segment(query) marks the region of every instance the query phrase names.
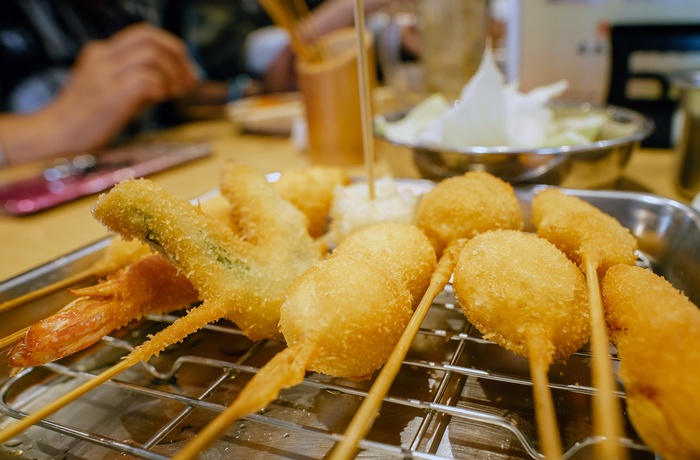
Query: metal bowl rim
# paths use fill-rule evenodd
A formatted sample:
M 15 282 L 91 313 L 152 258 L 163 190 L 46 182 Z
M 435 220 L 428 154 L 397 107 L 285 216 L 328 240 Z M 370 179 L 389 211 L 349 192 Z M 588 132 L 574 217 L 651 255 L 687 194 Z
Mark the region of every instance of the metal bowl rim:
M 374 137 L 396 146 L 442 154 L 475 155 L 479 156 L 490 155 L 529 155 L 546 156 L 567 155 L 579 153 L 593 153 L 642 141 L 651 134 L 655 127 L 653 120 L 645 115 L 633 110 L 613 105 L 608 105 L 589 103 L 554 102 L 547 105 L 552 108 L 573 109 L 578 107 L 587 112 L 598 110 L 609 113 L 613 118 L 619 117 L 634 123 L 639 127 L 633 134 L 622 137 L 597 141 L 591 143 L 568 146 L 559 146 L 529 149 L 501 146 L 479 146 L 459 148 L 445 148 L 434 146 L 400 142 L 392 140 L 377 132 L 375 124 L 373 128 Z M 404 110 L 388 115 L 392 117 L 400 117 L 406 114 L 409 110 Z

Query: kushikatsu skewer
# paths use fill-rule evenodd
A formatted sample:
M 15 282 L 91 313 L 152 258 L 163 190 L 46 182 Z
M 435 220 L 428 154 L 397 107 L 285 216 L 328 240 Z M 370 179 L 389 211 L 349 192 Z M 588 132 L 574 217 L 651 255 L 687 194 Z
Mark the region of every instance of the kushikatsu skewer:
M 276 398 L 282 389 L 298 384 L 304 379 L 306 369 L 337 377 L 365 379 L 385 363 L 411 317 L 415 297 L 421 298 L 437 262 L 434 250 L 425 235 L 414 226 L 404 224 L 382 223 L 358 231 L 343 241 L 330 258 L 314 265 L 290 286 L 282 311 L 280 326 L 288 346 L 256 373 L 230 406 L 192 440 L 174 459 L 181 460 L 194 458 L 236 420 L 263 408 Z
M 355 456 L 359 442 L 371 429 L 383 400 L 398 372 L 411 344 L 436 296 L 441 292 L 449 281 L 459 252 L 468 239 L 486 231 L 497 229 L 521 229 L 522 217 L 519 203 L 511 185 L 490 174 L 481 172 L 469 172 L 462 176 L 447 179 L 439 183 L 422 198 L 416 216 L 417 224 L 430 240 L 439 257 L 437 267 L 430 280 L 429 285 L 396 347 L 377 377 L 372 387 L 347 428 L 342 439 L 332 453 L 332 460 L 347 459 Z
M 609 342 L 601 298 L 599 280 L 611 266 L 618 264 L 635 265 L 637 241 L 628 229 L 624 228 L 616 219 L 581 199 L 567 194 L 558 189 L 548 188 L 537 193 L 532 202 L 532 218 L 537 230 L 537 234 L 553 243 L 578 265 L 586 276 L 589 294 L 591 330 L 590 344 L 592 352 L 592 374 L 593 386 L 597 389 L 593 403 L 594 434 L 604 437 L 604 441 L 596 445 L 599 457 L 623 459 L 627 457 L 626 449 L 622 449 L 618 441 L 623 432 L 622 409 L 615 395 L 615 376 L 609 352 Z
M 191 204 L 176 198 L 148 180 L 131 180 L 120 183 L 99 199 L 94 211 L 97 219 L 126 238 L 137 238 L 167 256 L 188 278 L 200 295 L 203 302 L 127 355 L 122 361 L 53 402 L 0 431 L 0 443 L 5 442 L 82 395 L 137 363 L 158 354 L 169 345 L 176 343 L 207 324 L 226 317 L 234 321 L 252 339 L 276 337 L 279 311 L 287 286 L 321 256 L 318 246 L 308 234 L 306 217 L 289 203 L 281 199 L 264 177 L 244 167 L 230 165 L 225 168 L 222 190 L 232 204 L 232 212 L 242 229 L 247 229 L 247 240 L 243 239 L 214 218 L 204 214 Z
M 486 338 L 519 355 L 528 357 L 533 387 L 538 436 L 542 452 L 547 459 L 562 458 L 562 449 L 552 396 L 549 390 L 548 370 L 552 362 L 566 359 L 589 339 L 590 330 L 586 281 L 579 268 L 551 243 L 535 235 L 511 230 L 500 230 L 477 235 L 465 246 L 456 265 L 454 277 L 454 291 L 466 317 Z

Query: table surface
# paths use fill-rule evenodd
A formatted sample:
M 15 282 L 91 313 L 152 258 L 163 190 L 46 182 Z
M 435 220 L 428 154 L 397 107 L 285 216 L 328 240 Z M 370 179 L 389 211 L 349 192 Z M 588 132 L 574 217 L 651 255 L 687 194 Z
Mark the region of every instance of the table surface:
M 211 156 L 149 176 L 166 189 L 185 199 L 192 199 L 217 187 L 222 166 L 225 162 L 234 161 L 245 164 L 263 173 L 277 172 L 296 167 L 305 167 L 310 165 L 308 158 L 286 137 L 259 135 L 243 133 L 237 125 L 225 120 L 189 124 L 158 134 L 160 138 L 182 140 L 210 140 L 213 150 Z M 90 215 L 96 196 L 90 196 L 32 216 L 20 217 L 0 216 L 0 280 L 8 279 L 73 251 L 107 235 L 107 231 Z M 634 153 L 626 169 L 622 183 L 624 189 L 649 192 L 687 202 L 676 190 L 673 181 L 675 160 L 672 151 L 643 149 Z M 19 175 L 30 174 L 38 169 L 36 165 L 10 169 L 0 170 L 0 184 Z M 348 172 L 353 175 L 364 176 L 364 168 L 360 165 L 347 167 Z M 378 175 L 388 174 L 388 168 L 380 162 L 374 172 Z

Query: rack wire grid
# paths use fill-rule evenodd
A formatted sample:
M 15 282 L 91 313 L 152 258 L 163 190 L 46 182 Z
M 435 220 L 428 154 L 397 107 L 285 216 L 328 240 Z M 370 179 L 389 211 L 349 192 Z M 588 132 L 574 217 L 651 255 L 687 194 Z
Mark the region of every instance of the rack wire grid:
M 483 339 L 480 333 L 465 319 L 449 284 L 431 307 L 367 437 L 360 442 L 359 458 L 449 459 L 454 458 L 542 458 L 537 441 L 532 393 L 527 360 Z M 194 334 L 147 362 L 133 367 L 75 401 L 5 445 L 2 450 L 16 458 L 140 458 L 158 460 L 170 458 L 231 402 L 255 373 L 285 345 L 274 340 L 251 342 L 231 323 L 222 320 Z M 233 424 L 219 440 L 201 455 L 205 458 L 324 458 L 329 455 L 372 385 L 372 381 L 351 381 L 308 372 L 303 384 L 284 390 L 270 406 Z M 23 417 L 113 364 L 149 336 L 176 320 L 177 315 L 150 315 L 108 336 L 96 345 L 58 362 L 23 370 L 0 387 L 0 411 L 8 417 L 4 424 Z M 563 363 L 553 364 L 548 374 L 566 459 L 593 458 L 593 444 L 603 441 L 592 434 L 591 399 L 595 391 L 590 382 L 590 352 L 584 347 Z M 625 437 L 620 439 L 633 459 L 655 458 L 626 419 Z M 624 406 L 624 392 L 618 382 L 617 396 Z M 619 363 L 612 350 L 615 367 Z

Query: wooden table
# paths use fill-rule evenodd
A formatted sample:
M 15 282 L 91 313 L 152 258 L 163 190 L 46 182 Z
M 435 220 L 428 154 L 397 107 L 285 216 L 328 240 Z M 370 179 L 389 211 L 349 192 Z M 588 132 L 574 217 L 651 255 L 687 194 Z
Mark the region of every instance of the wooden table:
M 241 133 L 238 127 L 227 121 L 213 121 L 182 126 L 177 129 L 159 134 L 161 138 L 192 140 L 208 139 L 212 142 L 213 154 L 209 157 L 151 176 L 153 180 L 184 199 L 194 198 L 218 186 L 221 167 L 226 161 L 234 161 L 249 165 L 262 173 L 281 171 L 291 168 L 308 166 L 309 162 L 304 153 L 299 151 L 288 138 L 247 134 Z M 90 211 L 96 199 L 91 196 L 33 216 L 23 217 L 0 216 L 0 280 L 7 279 L 80 248 L 107 235 L 107 231 L 92 217 Z M 684 201 L 673 186 L 673 171 L 674 159 L 671 152 L 662 150 L 642 150 L 634 154 L 626 171 L 623 188 L 648 191 L 659 195 Z M 6 181 L 11 177 L 36 172 L 37 166 L 0 170 L 0 182 Z M 363 169 L 360 165 L 347 168 L 352 175 L 363 175 Z M 389 173 L 385 165 L 379 164 L 377 174 Z

